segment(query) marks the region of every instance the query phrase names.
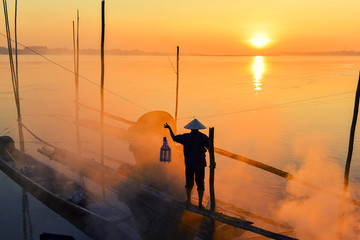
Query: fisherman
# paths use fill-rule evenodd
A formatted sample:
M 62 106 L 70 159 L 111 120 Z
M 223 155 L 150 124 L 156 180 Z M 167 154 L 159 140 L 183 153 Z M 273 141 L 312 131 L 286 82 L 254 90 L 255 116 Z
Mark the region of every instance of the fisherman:
M 168 124 L 164 124 L 164 128 L 168 128 L 173 141 L 177 142 L 183 145 L 184 156 L 185 158 L 185 163 L 186 185 L 185 184 L 187 199 L 186 204 L 187 208 L 191 203 L 191 192 L 194 185 L 194 177 L 197 187 L 199 201 L 198 205 L 199 209 L 203 209 L 202 201 L 205 188 L 204 187 L 204 183 L 206 162 L 205 155 L 206 151 L 209 147 L 209 138 L 198 130 L 203 129 L 207 128 L 196 119 L 194 119 L 183 128 L 188 129 L 192 132 L 175 136 L 171 128 Z

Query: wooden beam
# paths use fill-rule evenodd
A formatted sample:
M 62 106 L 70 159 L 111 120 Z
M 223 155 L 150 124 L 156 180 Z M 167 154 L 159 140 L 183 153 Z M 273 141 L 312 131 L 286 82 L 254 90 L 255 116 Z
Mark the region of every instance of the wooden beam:
M 256 167 L 272 173 L 287 179 L 292 179 L 293 177 L 291 174 L 281 170 L 273 167 L 254 160 L 250 159 L 228 151 L 218 148 L 214 148 L 215 153 L 237 160 L 242 162 Z
M 360 201 L 346 197 L 339 193 L 334 192 L 330 190 L 316 185 L 308 182 L 304 180 L 296 178 L 291 174 L 287 172 L 281 170 L 265 164 L 248 158 L 242 156 L 219 148 L 214 148 L 214 152 L 221 155 L 234 159 L 261 169 L 279 176 L 284 178 L 288 180 L 292 180 L 311 188 L 317 191 L 321 191 L 326 193 L 327 194 L 337 198 L 342 199 L 347 202 L 355 205 L 360 206 Z
M 287 240 L 296 240 L 296 238 L 289 237 L 284 235 L 272 232 L 252 225 L 253 223 L 245 220 L 227 216 L 227 215 L 205 209 L 200 210 L 197 206 L 193 205 L 191 205 L 187 207 L 183 204 L 179 205 L 186 210 L 187 210 L 210 218 L 223 223 L 249 231 L 253 232 L 258 234 L 272 239 Z

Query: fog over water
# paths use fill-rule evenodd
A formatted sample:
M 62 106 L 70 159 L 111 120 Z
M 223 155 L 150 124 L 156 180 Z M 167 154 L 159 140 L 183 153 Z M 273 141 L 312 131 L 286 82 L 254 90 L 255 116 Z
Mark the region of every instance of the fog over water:
M 183 126 L 195 117 L 206 126 L 215 128 L 215 146 L 292 173 L 296 177 L 340 194 L 342 190 L 344 168 L 347 154 L 348 142 L 359 69 L 359 57 L 282 56 L 276 57 L 206 57 L 186 56 L 180 58 L 179 104 L 177 133 L 185 133 Z M 299 239 L 335 239 L 338 227 L 337 217 L 340 210 L 345 212 L 344 224 L 348 239 L 359 233 L 359 207 L 348 205 L 341 207 L 338 199 L 220 155 L 216 155 L 215 188 L 217 198 L 241 208 L 294 226 Z M 53 145 L 77 152 L 77 142 L 75 124 L 75 95 L 74 74 L 63 69 L 73 69 L 73 57 L 66 56 L 47 56 L 65 68 L 55 65 L 38 56 L 19 56 L 19 71 L 20 93 L 23 123 L 37 135 Z M 174 116 L 176 77 L 174 69 L 176 58 L 172 56 L 105 56 L 105 112 L 135 122 L 146 113 L 153 111 L 164 111 Z M 15 103 L 13 97 L 8 60 L 8 56 L 2 55 L 0 59 L 0 107 L 2 111 L 0 118 L 0 134 L 12 136 L 18 145 Z M 105 155 L 131 165 L 137 162 L 130 148 L 128 132 L 135 132 L 140 137 L 145 130 L 128 130 L 131 125 L 106 118 Z M 4 227 L 0 235 L 10 235 L 14 229 L 22 227 L 21 216 L 21 189 L 0 171 L 2 191 L 0 203 L 0 211 L 4 213 L 0 219 Z M 79 98 L 81 103 L 95 109 L 100 109 L 100 56 L 80 56 L 80 85 Z M 51 231 L 56 226 L 63 226 L 61 232 L 76 235 L 81 239 L 87 239 L 84 235 L 30 196 L 30 210 L 33 214 L 35 232 Z M 80 127 L 81 154 L 99 161 L 100 147 L 100 134 L 92 128 Z M 349 197 L 359 200 L 360 166 L 360 143 L 356 134 L 350 177 Z M 148 155 L 156 164 L 158 152 L 152 151 L 162 146 L 162 136 L 168 136 L 166 129 L 162 129 L 162 120 L 158 120 L 159 135 L 142 139 L 143 145 L 137 146 L 143 149 L 148 148 L 154 156 Z M 169 166 L 171 175 L 163 181 L 174 181 L 183 190 L 184 181 L 181 161 L 174 160 Z M 100 122 L 99 113 L 81 105 L 78 119 L 88 123 Z M 36 150 L 40 145 L 26 131 L 25 136 L 25 148 L 27 153 L 46 161 Z M 119 167 L 119 162 L 107 160 L 106 164 L 115 168 Z M 209 194 L 207 167 L 205 194 Z M 42 228 L 41 221 L 48 222 L 49 219 L 57 219 Z M 176 171 L 175 163 L 180 165 L 180 172 Z M 166 165 L 158 165 L 159 170 Z M 14 221 L 5 221 L 10 218 Z

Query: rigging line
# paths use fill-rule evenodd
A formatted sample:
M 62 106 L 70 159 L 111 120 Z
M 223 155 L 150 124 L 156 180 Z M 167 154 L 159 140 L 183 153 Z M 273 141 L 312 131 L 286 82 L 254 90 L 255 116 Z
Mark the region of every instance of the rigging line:
M 167 56 L 172 68 L 173 68 L 174 72 L 174 73 L 178 73 L 177 72 L 171 60 L 169 55 L 167 55 Z
M 32 138 L 36 140 L 37 141 L 26 141 L 26 143 L 32 143 L 39 144 L 39 142 L 44 144 L 50 147 L 56 148 L 55 146 L 51 144 L 52 143 L 56 144 L 71 143 L 75 143 L 75 141 L 53 141 L 50 143 L 51 142 L 46 142 L 46 141 L 41 139 L 41 138 L 37 136 L 33 133 L 27 128 L 23 125 L 24 128 L 30 133 Z M 91 141 L 81 141 L 84 143 L 88 143 Z
M 247 109 L 236 111 L 218 114 L 216 114 L 204 116 L 201 118 L 206 118 L 219 117 L 227 115 L 231 115 L 246 112 L 256 111 L 258 110 L 269 109 L 273 108 L 282 107 L 289 105 L 296 104 L 313 100 L 331 97 L 341 95 L 347 94 L 354 93 L 354 91 L 346 91 L 348 92 L 344 92 L 332 94 L 316 97 L 309 98 L 305 99 L 299 100 L 283 103 L 271 105 L 260 107 Z M 182 120 L 189 119 L 189 117 L 184 117 L 186 118 L 179 118 Z
M 10 129 L 12 126 L 13 128 L 13 124 L 14 126 L 16 122 L 17 124 L 17 120 L 16 119 L 13 123 L 2 131 L 0 132 L 0 136 L 1 135 L 6 131 Z
M 26 130 L 35 138 L 39 141 L 43 143 L 48 146 L 56 148 L 55 147 L 55 146 L 45 141 L 39 137 L 37 136 L 28 128 L 22 123 L 22 125 L 25 129 Z
M 100 87 L 100 85 L 96 83 L 85 77 L 78 74 L 64 66 L 39 53 L 28 47 L 18 42 L 17 43 L 17 44 L 32 52 L 37 55 L 38 55 L 42 57 L 46 60 L 59 67 L 71 73 L 76 75 L 80 78 L 98 87 Z M 115 96 L 120 98 L 125 101 L 139 108 L 145 110 L 149 110 L 139 105 L 120 95 L 112 91 L 105 88 L 103 90 Z M 14 40 L 9 37 L 5 36 L 5 34 L 1 33 L 0 34 L 2 36 L 13 42 L 15 42 L 15 40 Z

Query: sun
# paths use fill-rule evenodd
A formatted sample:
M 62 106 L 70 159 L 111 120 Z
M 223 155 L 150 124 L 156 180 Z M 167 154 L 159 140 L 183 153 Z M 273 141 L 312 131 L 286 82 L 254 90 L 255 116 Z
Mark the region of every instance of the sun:
M 255 34 L 250 40 L 250 42 L 254 47 L 261 48 L 265 47 L 270 41 L 270 40 L 265 34 L 261 33 L 257 34 Z

